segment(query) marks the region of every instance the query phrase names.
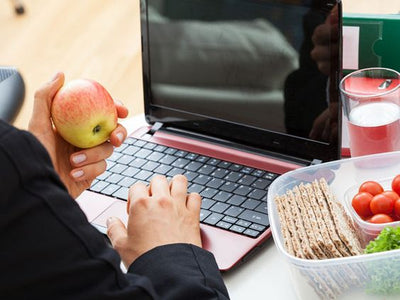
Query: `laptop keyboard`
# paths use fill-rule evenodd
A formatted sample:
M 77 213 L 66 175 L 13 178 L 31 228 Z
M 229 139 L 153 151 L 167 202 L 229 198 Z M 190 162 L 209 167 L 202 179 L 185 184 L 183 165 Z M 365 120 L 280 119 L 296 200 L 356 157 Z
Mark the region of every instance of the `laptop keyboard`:
M 256 238 L 269 227 L 269 221 L 267 213 L 267 191 L 270 184 L 278 175 L 273 173 L 190 152 L 180 150 L 133 138 L 127 138 L 121 146 L 115 149 L 113 154 L 107 161 L 107 170 L 94 180 L 89 190 L 121 199 L 127 200 L 129 187 L 136 182 L 140 181 L 149 183 L 154 174 L 161 174 L 171 179 L 175 174 L 184 174 L 188 180 L 188 192 L 198 192 L 202 197 L 202 202 L 200 216 L 201 223 L 213 226 L 251 237 Z

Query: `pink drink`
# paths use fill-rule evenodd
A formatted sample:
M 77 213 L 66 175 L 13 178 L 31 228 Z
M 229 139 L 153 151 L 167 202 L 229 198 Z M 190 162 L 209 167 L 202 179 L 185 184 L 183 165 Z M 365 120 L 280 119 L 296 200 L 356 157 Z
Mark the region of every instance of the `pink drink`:
M 360 105 L 352 109 L 350 113 L 348 126 L 349 130 L 349 136 L 351 152 L 351 156 L 358 156 L 370 154 L 400 150 L 400 109 L 395 103 L 377 102 L 376 103 L 372 103 Z

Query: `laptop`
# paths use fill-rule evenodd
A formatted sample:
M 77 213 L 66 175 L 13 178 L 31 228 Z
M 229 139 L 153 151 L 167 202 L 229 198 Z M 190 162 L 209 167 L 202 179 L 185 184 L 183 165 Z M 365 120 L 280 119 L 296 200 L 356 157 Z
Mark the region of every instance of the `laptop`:
M 341 110 L 337 91 L 341 62 L 341 1 L 247 0 L 142 0 L 141 5 L 142 59 L 145 118 L 147 125 L 133 132 L 121 147 L 116 148 L 113 155 L 107 160 L 108 167 L 78 199 L 90 222 L 102 232 L 106 231 L 105 222 L 109 216 L 118 216 L 126 223 L 126 200 L 129 186 L 138 181 L 148 182 L 155 173 L 170 177 L 180 173 L 188 177 L 190 192 L 197 192 L 202 196 L 201 229 L 203 247 L 213 253 L 221 271 L 228 271 L 243 261 L 271 236 L 267 208 L 268 185 L 280 175 L 294 169 L 340 158 Z M 319 65 L 311 57 L 313 33 L 320 25 L 328 35 L 324 37 L 324 63 Z

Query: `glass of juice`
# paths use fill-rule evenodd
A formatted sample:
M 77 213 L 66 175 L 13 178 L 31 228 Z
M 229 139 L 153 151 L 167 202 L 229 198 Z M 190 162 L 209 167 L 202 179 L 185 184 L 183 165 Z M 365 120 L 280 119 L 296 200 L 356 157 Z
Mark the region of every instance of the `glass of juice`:
M 355 71 L 345 76 L 339 84 L 344 114 L 347 120 L 348 125 L 349 141 L 351 156 L 359 156 L 377 153 L 387 152 L 400 150 L 400 73 L 395 70 L 384 68 L 368 68 Z

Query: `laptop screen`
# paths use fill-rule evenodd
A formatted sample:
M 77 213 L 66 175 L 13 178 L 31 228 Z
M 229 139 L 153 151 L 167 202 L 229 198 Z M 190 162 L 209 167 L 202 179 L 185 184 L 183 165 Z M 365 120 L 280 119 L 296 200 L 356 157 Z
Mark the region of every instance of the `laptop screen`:
M 244 145 L 253 148 L 260 148 L 270 153 L 277 153 L 284 157 L 326 161 L 340 158 L 340 105 L 338 89 L 341 61 L 341 13 L 340 2 L 331 0 L 141 0 L 144 92 L 146 118 L 149 123 L 161 122 L 166 126 Z

